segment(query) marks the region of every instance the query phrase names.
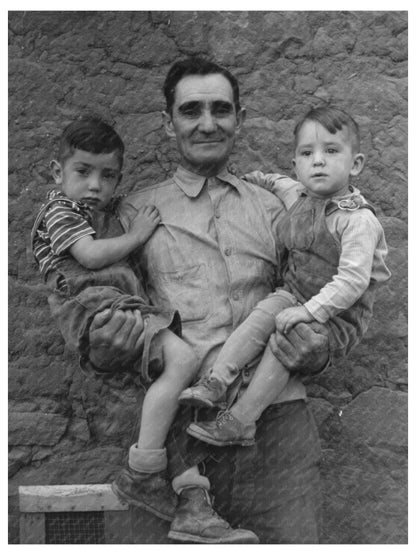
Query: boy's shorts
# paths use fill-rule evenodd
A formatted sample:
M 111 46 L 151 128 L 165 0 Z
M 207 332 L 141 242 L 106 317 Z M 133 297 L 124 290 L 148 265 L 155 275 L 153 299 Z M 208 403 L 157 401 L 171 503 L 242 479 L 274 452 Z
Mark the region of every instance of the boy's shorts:
M 145 323 L 143 350 L 140 358 L 132 364 L 145 383 L 153 380 L 163 369 L 163 359 L 162 346 L 156 338 L 158 333 L 164 329 L 170 329 L 179 336 L 181 335 L 181 325 L 178 312 L 162 310 L 150 305 L 140 282 L 129 265 L 124 261 L 96 271 L 89 271 L 72 259 L 68 259 L 54 272 L 49 276 L 47 284 L 52 293 L 48 300 L 53 316 L 57 321 L 67 347 L 80 355 L 81 368 L 87 372 L 93 370 L 97 375 L 110 377 L 119 370 L 95 369 L 89 361 L 89 332 L 91 324 L 97 314 L 105 310 L 139 310 Z

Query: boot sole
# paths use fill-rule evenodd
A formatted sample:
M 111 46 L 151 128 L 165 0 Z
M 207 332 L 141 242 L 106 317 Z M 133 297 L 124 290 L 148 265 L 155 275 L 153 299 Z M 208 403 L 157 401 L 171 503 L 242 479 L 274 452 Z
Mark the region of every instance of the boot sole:
M 184 405 L 190 406 L 198 408 L 207 408 L 209 409 L 214 408 L 215 404 L 210 401 L 203 398 L 195 397 L 187 397 L 183 398 L 183 400 L 180 396 L 178 399 L 179 404 Z
M 218 440 L 204 434 L 192 427 L 192 423 L 186 430 L 187 433 L 193 437 L 211 445 L 223 447 L 223 446 L 227 446 L 238 445 L 243 447 L 247 447 L 255 445 L 255 439 L 239 439 L 224 441 L 226 440 Z
M 113 492 L 121 501 L 125 502 L 130 505 L 133 505 L 144 510 L 151 513 L 159 518 L 167 521 L 172 522 L 174 518 L 174 514 L 170 515 L 160 512 L 158 509 L 137 500 L 127 495 L 123 492 L 112 482 L 111 487 Z
M 202 536 L 198 536 L 182 532 L 169 531 L 168 538 L 182 542 L 198 543 L 209 544 L 256 544 L 260 543 L 258 538 L 254 535 L 249 537 L 235 537 L 211 538 L 207 538 Z

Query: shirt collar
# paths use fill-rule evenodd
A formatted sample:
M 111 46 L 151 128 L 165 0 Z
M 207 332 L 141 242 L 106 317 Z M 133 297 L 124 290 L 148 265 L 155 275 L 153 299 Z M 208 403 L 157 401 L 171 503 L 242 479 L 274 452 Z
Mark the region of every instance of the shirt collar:
M 350 192 L 344 195 L 330 197 L 327 199 L 322 199 L 320 200 L 324 200 L 337 202 L 339 200 L 351 198 L 353 196 L 360 195 L 360 191 L 355 187 L 351 185 L 349 185 L 349 190 Z M 312 198 L 320 198 L 313 195 L 310 195 L 309 191 L 305 188 L 301 188 L 299 192 L 299 196 L 308 196 Z
M 188 197 L 195 198 L 199 195 L 207 179 L 207 177 L 196 174 L 188 170 L 181 166 L 179 166 L 173 177 L 173 179 L 176 184 Z M 227 169 L 223 169 L 216 177 L 238 189 L 239 189 L 239 180 L 236 176 L 229 173 Z

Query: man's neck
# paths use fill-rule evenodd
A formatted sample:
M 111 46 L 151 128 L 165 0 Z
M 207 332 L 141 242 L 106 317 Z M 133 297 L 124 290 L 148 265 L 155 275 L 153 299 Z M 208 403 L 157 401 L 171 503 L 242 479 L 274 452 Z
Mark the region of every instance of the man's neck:
M 183 168 L 191 173 L 207 178 L 217 176 L 226 168 L 226 164 L 218 165 L 212 166 L 214 165 L 206 166 L 191 166 L 181 161 L 181 165 Z

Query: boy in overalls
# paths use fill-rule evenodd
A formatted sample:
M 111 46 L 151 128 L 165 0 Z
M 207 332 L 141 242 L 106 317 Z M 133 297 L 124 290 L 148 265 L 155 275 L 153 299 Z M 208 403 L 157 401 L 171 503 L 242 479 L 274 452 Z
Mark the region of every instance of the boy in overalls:
M 124 234 L 117 216 L 117 205 L 121 197 L 114 198 L 113 194 L 121 178 L 124 148 L 122 140 L 111 126 L 98 118 L 82 118 L 69 125 L 61 136 L 58 159 L 51 162 L 52 175 L 58 188 L 49 192 L 46 203 L 41 207 L 32 230 L 32 250 L 43 278 L 52 292 L 61 296 L 67 307 L 65 320 L 59 319 L 64 337 L 75 337 L 73 346 L 81 355 L 81 367 L 104 377 L 110 374 L 87 366 L 89 327 L 95 316 L 105 310 L 139 310 L 143 319 L 144 341 L 141 359 L 137 363 L 137 371 L 144 382 L 149 385 L 143 404 L 138 442 L 130 447 L 128 463 L 112 485 L 116 494 L 124 500 L 150 511 L 164 520 L 173 520 L 176 498 L 165 474 L 167 463 L 165 439 L 177 409 L 179 393 L 195 378 L 198 368 L 196 359 L 190 347 L 175 333 L 180 334 L 180 320 L 177 312 L 162 310 L 150 304 L 142 286 L 126 258 L 132 251 L 142 246 L 157 228 L 161 220 L 158 210 L 152 206 L 141 207 L 128 232 Z
M 360 151 L 359 127 L 350 115 L 335 107 L 325 106 L 310 110 L 295 128 L 295 156 L 293 163 L 300 184 L 297 188 L 284 176 L 254 172 L 244 178 L 270 190 L 279 196 L 288 210 L 278 229 L 278 239 L 288 251 L 288 257 L 283 274 L 283 286 L 259 303 L 250 315 L 227 340 L 211 370 L 192 387 L 185 390 L 179 397 L 180 403 L 209 408 L 216 406 L 224 408 L 227 389 L 239 376 L 243 368 L 262 353 L 261 361 L 247 389 L 229 409 L 219 412 L 215 421 L 191 423 L 187 430 L 190 435 L 208 443 L 219 446 L 234 445 L 250 446 L 255 443 L 256 421 L 265 409 L 287 385 L 289 373 L 282 364 L 276 369 L 276 359 L 267 344 L 275 328 L 284 333 L 300 322 L 328 322 L 334 340 L 339 329 L 335 324 L 337 315 L 341 313 L 353 323 L 363 319 L 371 310 L 368 300 L 368 292 L 391 276 L 385 264 L 387 249 L 383 230 L 372 207 L 349 181 L 363 170 L 365 157 Z M 350 344 L 357 344 L 361 337 L 353 337 Z

